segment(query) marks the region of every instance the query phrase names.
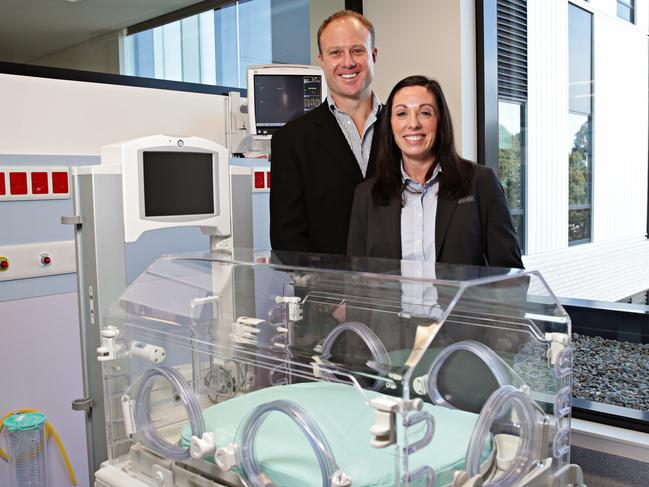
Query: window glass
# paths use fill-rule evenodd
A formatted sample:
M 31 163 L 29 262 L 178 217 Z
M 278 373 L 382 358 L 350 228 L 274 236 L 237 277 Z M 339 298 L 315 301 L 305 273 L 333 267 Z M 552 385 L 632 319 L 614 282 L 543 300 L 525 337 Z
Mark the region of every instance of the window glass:
M 583 114 L 569 113 L 569 122 L 571 133 L 571 146 L 569 150 L 569 242 L 574 243 L 579 243 L 590 240 L 591 234 L 591 178 L 591 144 L 592 140 L 591 117 Z
M 569 137 L 570 145 L 568 149 L 569 204 L 568 215 L 568 240 L 571 245 L 589 242 L 591 238 L 592 206 L 592 90 L 593 83 L 592 66 L 592 14 L 571 4 L 569 10 Z
M 591 13 L 570 4 L 569 13 L 569 102 L 570 111 L 591 114 L 592 55 L 591 26 Z
M 502 99 L 499 103 L 499 178 L 504 189 L 521 248 L 525 250 L 525 213 L 524 209 L 525 171 L 525 152 L 524 125 L 525 115 L 524 104 L 504 101 Z
M 129 36 L 125 40 L 125 75 L 148 76 L 161 79 L 246 88 L 246 70 L 250 65 L 276 63 L 310 64 L 310 50 L 309 0 L 252 0 L 244 2 L 237 2 Z

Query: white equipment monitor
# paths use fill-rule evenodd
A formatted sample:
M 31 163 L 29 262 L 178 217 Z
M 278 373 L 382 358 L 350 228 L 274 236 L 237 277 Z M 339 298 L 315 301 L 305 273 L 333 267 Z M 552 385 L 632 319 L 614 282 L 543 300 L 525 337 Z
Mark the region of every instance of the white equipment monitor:
M 144 231 L 170 227 L 200 226 L 209 234 L 227 236 L 231 234 L 230 217 L 230 192 L 227 149 L 211 141 L 195 137 L 174 137 L 158 135 L 102 147 L 102 164 L 121 166 L 124 215 L 125 242 L 135 242 Z
M 289 65 L 275 64 L 249 66 L 247 73 L 249 126 L 251 135 L 269 137 L 286 123 L 304 114 L 320 105 L 327 97 L 327 87 L 323 72 L 318 66 L 302 65 Z

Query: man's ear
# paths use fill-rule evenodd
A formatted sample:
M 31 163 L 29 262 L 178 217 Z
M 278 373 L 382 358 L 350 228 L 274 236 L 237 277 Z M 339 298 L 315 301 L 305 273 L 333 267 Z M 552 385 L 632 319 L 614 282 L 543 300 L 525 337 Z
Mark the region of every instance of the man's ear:
M 376 63 L 377 60 L 378 50 L 377 48 L 373 48 L 372 51 L 372 59 L 373 63 Z
M 318 63 L 322 69 L 324 69 L 323 62 L 322 54 L 319 52 L 318 51 L 317 59 Z

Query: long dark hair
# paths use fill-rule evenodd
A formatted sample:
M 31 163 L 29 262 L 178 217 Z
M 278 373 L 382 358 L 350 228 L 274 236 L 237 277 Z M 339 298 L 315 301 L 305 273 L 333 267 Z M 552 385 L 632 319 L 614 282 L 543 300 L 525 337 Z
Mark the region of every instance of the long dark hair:
M 401 152 L 395 141 L 391 125 L 392 109 L 394 98 L 397 92 L 404 88 L 414 86 L 423 86 L 434 96 L 438 110 L 438 121 L 437 132 L 432 149 L 435 164 L 430 167 L 425 179 L 430 179 L 436 163 L 440 165 L 442 172 L 440 176 L 439 195 L 448 199 L 459 199 L 468 195 L 471 190 L 471 181 L 473 174 L 473 163 L 461 158 L 456 151 L 451 116 L 440 84 L 436 81 L 427 77 L 415 75 L 405 78 L 397 83 L 392 90 L 382 113 L 378 132 L 374 135 L 379 137 L 377 157 L 377 180 L 372 190 L 372 197 L 374 202 L 379 205 L 386 205 L 395 197 L 401 198 L 403 187 L 401 168 Z

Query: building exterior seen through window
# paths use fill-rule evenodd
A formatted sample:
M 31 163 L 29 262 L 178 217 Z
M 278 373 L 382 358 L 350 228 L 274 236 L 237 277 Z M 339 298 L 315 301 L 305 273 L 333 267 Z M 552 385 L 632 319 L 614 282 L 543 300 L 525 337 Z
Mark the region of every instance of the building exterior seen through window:
M 526 217 L 525 206 L 526 176 L 525 165 L 527 148 L 525 139 L 526 117 L 526 110 L 528 95 L 527 0 L 496 0 L 497 17 L 497 73 L 498 95 L 498 159 L 497 172 L 504 189 L 521 249 L 526 250 Z
M 521 248 L 525 250 L 525 207 L 524 203 L 525 179 L 525 113 L 525 103 L 500 100 L 498 107 L 499 126 L 498 130 L 499 136 L 499 168 L 498 175 L 507 197 L 510 210 Z
M 592 241 L 592 165 L 593 161 L 592 140 L 593 71 L 592 66 L 592 14 L 569 3 L 569 144 L 568 151 L 569 165 L 568 170 L 569 184 L 568 237 L 570 245 Z
M 622 19 L 632 23 L 636 22 L 635 21 L 635 0 L 617 0 L 617 16 Z
M 253 0 L 231 4 L 128 36 L 125 40 L 125 70 L 123 74 L 160 79 L 242 88 L 246 88 L 246 70 L 249 65 L 274 63 L 309 64 L 310 56 L 309 0 Z

